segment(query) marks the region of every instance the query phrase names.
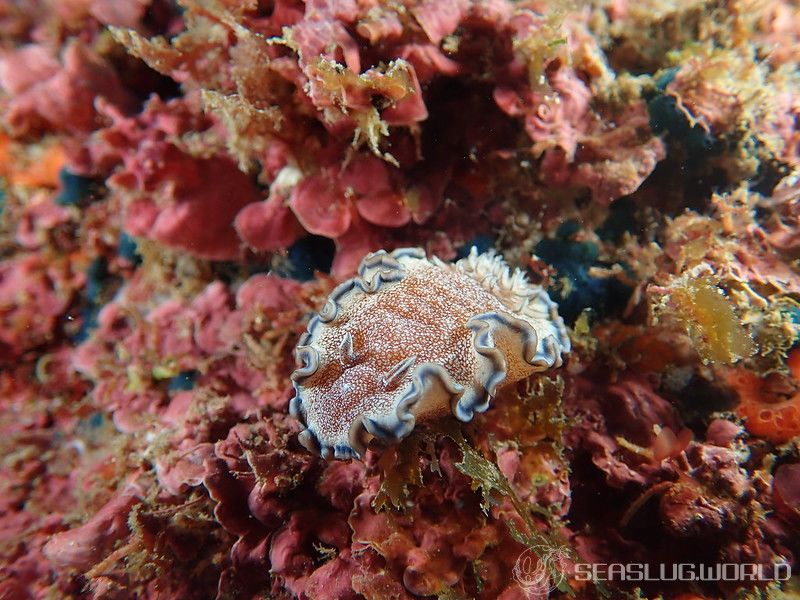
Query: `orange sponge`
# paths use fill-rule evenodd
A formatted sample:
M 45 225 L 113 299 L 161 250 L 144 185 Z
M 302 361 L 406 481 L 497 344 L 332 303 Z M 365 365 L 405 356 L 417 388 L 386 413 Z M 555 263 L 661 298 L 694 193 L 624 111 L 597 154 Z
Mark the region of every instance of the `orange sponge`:
M 746 429 L 754 435 L 765 438 L 775 443 L 785 443 L 800 433 L 800 392 L 796 392 L 788 398 L 771 390 L 764 380 L 751 371 L 741 370 L 730 370 L 726 377 L 730 386 L 739 393 L 740 403 L 736 410 L 737 414 L 746 419 Z M 796 349 L 791 352 L 787 361 L 787 365 L 795 382 L 800 386 L 800 349 Z

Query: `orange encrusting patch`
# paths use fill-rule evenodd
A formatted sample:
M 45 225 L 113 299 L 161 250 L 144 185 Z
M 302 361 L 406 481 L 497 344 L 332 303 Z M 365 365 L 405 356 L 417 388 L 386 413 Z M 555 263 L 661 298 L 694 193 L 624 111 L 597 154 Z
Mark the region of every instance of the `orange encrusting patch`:
M 9 148 L 10 142 L 9 137 L 1 133 L 0 134 L 0 176 L 5 176 L 8 170 L 8 166 L 11 164 L 11 156 Z
M 66 162 L 66 153 L 62 145 L 58 143 L 53 143 L 43 147 L 37 147 L 36 156 L 25 156 L 15 151 L 15 146 L 8 136 L 0 134 L 0 176 L 5 177 L 11 185 L 27 187 L 40 187 L 57 188 L 59 184 L 59 174 Z
M 769 390 L 764 381 L 751 371 L 741 370 L 730 370 L 725 377 L 728 384 L 739 393 L 740 403 L 736 409 L 737 414 L 746 420 L 745 426 L 750 433 L 778 444 L 787 442 L 800 433 L 800 391 L 787 398 Z M 800 349 L 795 349 L 788 358 L 787 365 L 796 383 L 800 385 Z

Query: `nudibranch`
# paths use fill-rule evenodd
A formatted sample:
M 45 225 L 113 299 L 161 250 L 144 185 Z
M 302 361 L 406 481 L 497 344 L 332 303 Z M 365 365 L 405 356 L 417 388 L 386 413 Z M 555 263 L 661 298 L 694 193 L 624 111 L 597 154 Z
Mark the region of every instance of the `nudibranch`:
M 492 251 L 479 255 L 473 247 L 471 254 L 451 265 L 435 257 L 428 259 L 422 249 L 406 248 L 388 253 L 384 250 L 367 255 L 360 264 L 357 276 L 335 287 L 318 315 L 311 319 L 295 350 L 298 367 L 292 375 L 295 393 L 289 411 L 306 426 L 298 438 L 306 448 L 326 458 L 362 458 L 372 437 L 394 442 L 410 434 L 418 420 L 440 416 L 452 411 L 462 422 L 471 420 L 475 412 L 485 412 L 499 387 L 562 364 L 562 354 L 570 351 L 570 340 L 556 305 L 540 286 L 529 283 L 520 269 L 512 272 L 501 256 Z

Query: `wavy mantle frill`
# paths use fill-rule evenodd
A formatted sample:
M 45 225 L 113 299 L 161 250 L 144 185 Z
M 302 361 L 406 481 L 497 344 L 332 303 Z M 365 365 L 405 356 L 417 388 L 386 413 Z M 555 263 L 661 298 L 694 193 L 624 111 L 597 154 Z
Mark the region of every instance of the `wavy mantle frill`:
M 295 392 L 289 411 L 306 426 L 299 439 L 306 448 L 327 458 L 361 458 L 371 437 L 391 442 L 409 435 L 418 419 L 440 416 L 450 411 L 463 421 L 470 421 L 476 412 L 485 412 L 499 387 L 562 364 L 562 354 L 570 351 L 570 341 L 556 305 L 541 287 L 530 283 L 519 269 L 512 272 L 501 257 L 492 252 L 478 255 L 474 248 L 469 256 L 452 265 L 435 258 L 427 259 L 422 249 L 399 249 L 390 253 L 381 250 L 362 259 L 357 276 L 336 287 L 317 316 L 312 318 L 296 349 L 297 369 L 292 375 Z

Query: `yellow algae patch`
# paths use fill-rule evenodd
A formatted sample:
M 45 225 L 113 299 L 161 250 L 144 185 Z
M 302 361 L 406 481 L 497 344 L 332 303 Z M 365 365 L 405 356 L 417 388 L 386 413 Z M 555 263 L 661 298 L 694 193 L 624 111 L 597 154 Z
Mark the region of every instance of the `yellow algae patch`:
M 701 277 L 695 279 L 685 278 L 668 291 L 668 306 L 674 311 L 673 315 L 686 327 L 702 359 L 706 362 L 732 364 L 755 353 L 755 345 L 750 335 L 738 317 L 732 302 L 710 277 Z

